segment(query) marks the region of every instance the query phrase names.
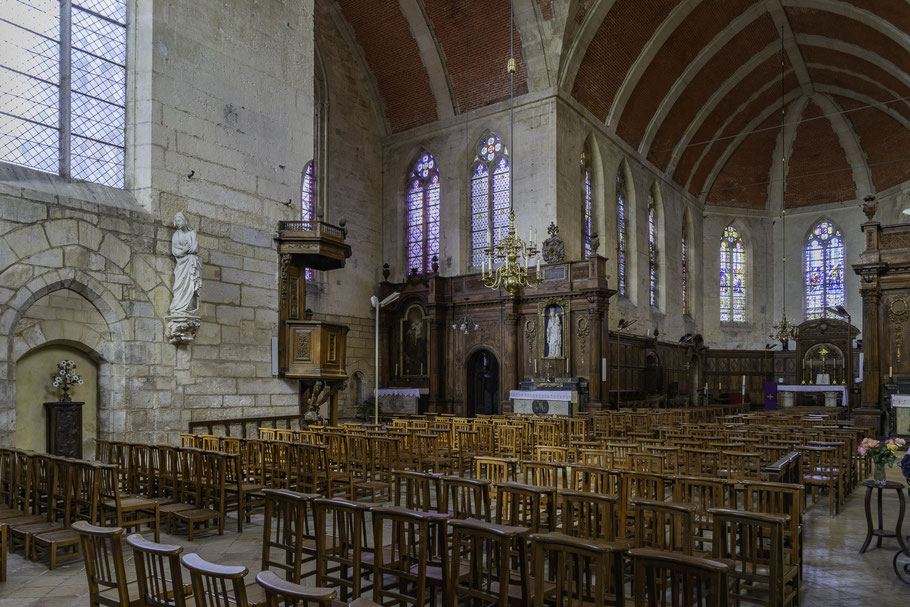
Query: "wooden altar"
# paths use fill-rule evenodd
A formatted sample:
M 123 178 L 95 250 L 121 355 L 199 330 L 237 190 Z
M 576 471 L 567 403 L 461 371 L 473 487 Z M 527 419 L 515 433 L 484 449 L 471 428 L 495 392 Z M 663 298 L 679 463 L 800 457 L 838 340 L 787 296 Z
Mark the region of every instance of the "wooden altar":
M 907 323 L 910 319 L 910 224 L 884 226 L 874 220 L 875 206 L 867 203 L 864 209 L 869 220 L 862 225 L 865 244 L 860 263 L 852 266 L 861 279 L 861 294 L 863 301 L 863 341 L 864 357 L 861 408 L 855 410 L 856 425 L 872 426 L 882 433 L 884 414 L 888 412 L 889 397 L 897 385 L 910 379 L 910 343 L 905 342 Z
M 839 319 L 829 318 L 808 320 L 797 327 L 796 348 L 796 361 L 798 366 L 795 384 L 812 386 L 816 385 L 821 386 L 827 384 L 844 387 L 847 405 L 854 386 L 854 355 L 853 340 L 859 335 L 859 330 L 847 322 Z
M 381 384 L 427 389 L 429 411 L 473 415 L 478 413 L 511 411 L 509 393 L 525 378 L 549 378 L 551 384 L 584 384 L 587 410 L 602 408 L 608 388 L 609 365 L 604 376 L 605 347 L 610 341 L 607 327 L 608 301 L 615 292 L 606 285 L 606 259 L 596 256 L 583 260 L 542 266 L 543 281 L 537 289 L 526 290 L 514 298 L 503 290 L 492 290 L 482 285 L 479 274 L 443 278 L 436 273 L 412 274 L 402 283 L 381 282 L 379 298 L 398 290 L 402 297 L 381 311 Z

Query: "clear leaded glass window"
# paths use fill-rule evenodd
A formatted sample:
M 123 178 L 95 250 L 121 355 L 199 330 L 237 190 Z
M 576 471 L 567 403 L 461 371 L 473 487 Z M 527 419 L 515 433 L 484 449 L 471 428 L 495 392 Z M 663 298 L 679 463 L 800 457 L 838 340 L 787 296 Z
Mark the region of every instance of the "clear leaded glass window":
M 618 275 L 618 287 L 620 295 L 626 296 L 626 260 L 627 246 L 626 193 L 624 179 L 622 173 L 622 168 L 617 172 L 616 181 L 617 215 L 617 253 Z
M 484 257 L 483 250 L 487 245 L 489 236 L 493 243 L 497 243 L 507 234 L 509 222 L 509 175 L 510 167 L 507 149 L 496 134 L 490 133 L 479 143 L 472 169 L 471 184 L 471 267 L 480 267 Z
M 301 204 L 301 219 L 304 221 L 313 221 L 314 217 L 314 197 L 315 187 L 314 162 L 311 161 L 306 164 L 303 175 L 302 181 Z M 306 268 L 305 273 L 305 281 L 311 281 L 314 279 L 314 272 L 311 268 Z
M 432 258 L 439 255 L 439 215 L 440 185 L 438 168 L 432 154 L 424 153 L 417 160 L 412 168 L 408 180 L 407 204 L 408 210 L 408 269 L 422 273 L 432 272 Z
M 688 230 L 688 222 L 684 216 L 681 237 L 681 262 L 682 302 L 683 314 L 687 315 L 690 314 L 689 299 L 689 253 Z
M 648 223 L 649 245 L 649 298 L 651 306 L 658 306 L 658 267 L 657 226 L 657 213 L 653 193 L 649 195 L 648 206 Z
M 591 241 L 593 231 L 593 211 L 592 188 L 592 171 L 585 155 L 583 153 L 582 158 L 582 163 L 583 181 L 582 185 L 583 193 L 583 207 L 584 227 L 583 225 L 584 253 L 585 257 L 591 256 L 594 252 L 592 248 Z
M 834 307 L 845 304 L 844 281 L 845 250 L 841 232 L 830 221 L 822 221 L 815 226 L 809 236 L 805 252 L 805 272 L 806 316 L 807 320 L 828 317 L 836 317 L 836 315 L 826 311 L 826 307 Z
M 746 283 L 745 278 L 746 265 L 744 244 L 740 235 L 734 226 L 730 225 L 725 228 L 720 245 L 720 321 L 725 322 L 745 322 Z
M 70 177 L 116 187 L 124 186 L 126 68 L 126 0 L 0 0 L 0 160 Z

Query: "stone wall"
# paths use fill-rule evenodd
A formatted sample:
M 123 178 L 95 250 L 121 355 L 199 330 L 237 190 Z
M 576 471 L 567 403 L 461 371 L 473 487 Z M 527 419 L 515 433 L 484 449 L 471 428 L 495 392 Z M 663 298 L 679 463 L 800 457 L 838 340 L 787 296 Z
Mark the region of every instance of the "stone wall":
M 278 220 L 298 217 L 302 168 L 313 156 L 314 50 L 313 1 L 217 2 L 170 3 L 159 0 L 137 0 L 129 57 L 130 81 L 127 188 L 120 190 L 66 180 L 24 168 L 0 164 L 0 343 L 0 425 L 15 431 L 15 361 L 29 350 L 56 341 L 77 342 L 100 355 L 99 436 L 133 440 L 172 441 L 190 420 L 290 413 L 298 411 L 298 383 L 271 377 L 271 338 L 277 334 L 277 262 L 272 235 Z M 348 47 L 337 33 L 325 29 L 322 52 L 333 58 L 327 85 L 333 130 L 340 135 L 329 148 L 330 177 L 326 186 L 325 219 L 336 223 L 345 216 L 350 231 L 358 230 L 350 264 L 315 287 L 311 308 L 332 320 L 343 319 L 352 326 L 349 361 L 368 378 L 372 376 L 368 300 L 379 273 L 372 261 L 378 258 L 379 125 L 363 78 L 342 58 Z M 169 307 L 173 259 L 170 255 L 171 221 L 176 211 L 184 211 L 198 234 L 203 265 L 202 326 L 194 344 L 175 347 L 164 341 L 164 318 Z M 74 334 L 77 318 L 69 318 L 65 332 L 26 330 L 20 320 L 47 317 L 44 297 L 59 293 L 66 288 L 89 302 L 98 314 Z M 12 445 L 13 431 L 0 440 Z

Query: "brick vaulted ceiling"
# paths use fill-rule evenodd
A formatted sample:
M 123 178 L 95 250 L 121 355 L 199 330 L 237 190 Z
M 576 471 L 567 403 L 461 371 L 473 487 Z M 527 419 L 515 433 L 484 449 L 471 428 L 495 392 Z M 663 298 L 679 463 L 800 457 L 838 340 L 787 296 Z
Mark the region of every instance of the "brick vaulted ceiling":
M 910 181 L 910 9 L 904 0 L 515 0 L 517 94 L 557 87 L 576 100 L 650 162 L 708 204 L 757 209 L 767 208 L 772 188 L 780 186 L 780 167 L 773 162 L 780 157 L 781 61 L 783 57 L 786 119 L 783 141 L 787 154 L 785 205 L 795 207 L 851 200 Z M 509 0 L 319 0 L 340 6 L 375 82 L 390 133 L 398 132 L 482 107 L 508 97 L 508 81 L 503 68 L 508 55 Z

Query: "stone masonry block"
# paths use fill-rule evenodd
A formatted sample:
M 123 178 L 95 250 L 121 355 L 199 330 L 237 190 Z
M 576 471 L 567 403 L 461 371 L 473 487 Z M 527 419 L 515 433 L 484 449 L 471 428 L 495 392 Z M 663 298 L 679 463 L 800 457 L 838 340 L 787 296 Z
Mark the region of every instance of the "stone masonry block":
M 32 225 L 12 232 L 3 237 L 6 242 L 19 258 L 25 258 L 50 247 L 42 226 L 40 225 Z

